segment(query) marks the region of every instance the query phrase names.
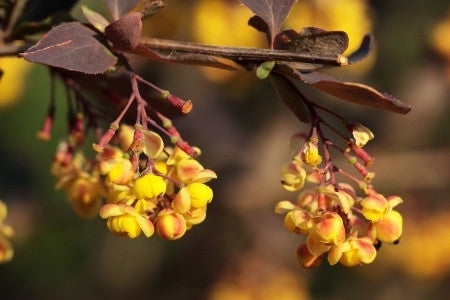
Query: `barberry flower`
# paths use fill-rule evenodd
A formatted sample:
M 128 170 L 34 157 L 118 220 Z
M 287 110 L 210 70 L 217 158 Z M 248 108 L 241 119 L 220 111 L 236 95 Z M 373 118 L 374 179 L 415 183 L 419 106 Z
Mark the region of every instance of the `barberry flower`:
M 359 123 L 355 123 L 353 124 L 349 124 L 347 127 L 352 134 L 354 139 L 354 144 L 355 146 L 360 148 L 366 145 L 368 141 L 372 140 L 374 137 L 374 135 L 369 128 L 366 127 Z
M 297 190 L 302 189 L 305 183 L 306 176 L 307 176 L 306 172 L 299 161 L 291 161 L 291 162 L 284 164 L 281 169 L 281 182 L 284 188 L 289 191 L 293 191 Z
M 110 231 L 114 233 L 119 235 L 124 236 L 131 238 L 135 238 L 139 236 L 143 232 L 147 238 L 154 234 L 154 226 L 150 220 L 143 214 L 139 213 L 135 208 L 129 205 L 121 204 L 105 204 L 101 209 L 99 214 L 102 218 L 107 219 L 107 226 Z
M 307 142 L 305 143 L 302 149 L 301 155 L 302 159 L 305 163 L 314 167 L 316 167 L 322 162 L 322 158 L 318 150 L 318 143 L 317 138 L 312 138 Z
M 3 223 L 7 216 L 7 207 L 4 202 L 0 200 L 0 264 L 8 262 L 12 259 L 14 255 L 14 251 L 12 246 L 8 238 L 14 235 L 14 231 L 11 226 Z
M 138 199 L 153 199 L 162 194 L 166 191 L 166 183 L 162 177 L 152 174 L 146 174 L 135 181 L 133 188 L 134 193 Z
M 163 209 L 158 215 L 155 221 L 156 229 L 157 233 L 164 239 L 173 240 L 177 239 L 183 236 L 186 231 L 186 220 L 181 214 L 177 213 L 170 209 Z
M 206 185 L 202 183 L 195 182 L 188 185 L 187 184 L 187 189 L 190 196 L 191 206 L 194 208 L 201 208 L 206 206 L 206 205 L 212 201 L 213 195 L 213 191 Z
M 363 263 L 367 264 L 372 263 L 376 256 L 376 250 L 371 240 L 365 237 L 359 238 L 351 236 L 346 242 L 340 245 L 334 246 L 330 249 L 328 256 L 328 260 L 331 265 L 335 265 L 338 261 L 345 266 L 350 267 L 359 265 Z
M 373 222 L 377 222 L 384 218 L 389 209 L 388 201 L 383 195 L 379 194 L 372 194 L 363 199 L 359 202 L 362 208 L 362 213 L 365 218 Z

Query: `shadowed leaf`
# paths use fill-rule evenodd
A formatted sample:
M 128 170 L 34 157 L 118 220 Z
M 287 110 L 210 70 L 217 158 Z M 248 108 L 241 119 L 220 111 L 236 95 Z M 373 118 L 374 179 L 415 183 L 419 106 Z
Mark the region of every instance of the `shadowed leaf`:
M 85 5 L 81 5 L 82 12 L 84 16 L 89 22 L 92 25 L 98 30 L 103 33 L 105 29 L 105 27 L 109 25 L 109 23 L 103 16 L 96 12 L 90 9 L 86 6 Z
M 172 63 L 181 63 L 185 64 L 206 66 L 224 69 L 227 70 L 236 70 L 237 68 L 229 64 L 222 62 L 218 60 L 213 56 L 201 54 L 182 52 L 168 51 L 151 49 L 143 45 L 138 45 L 131 53 L 137 54 L 143 56 L 145 56 L 157 61 Z
M 105 4 L 114 20 L 118 20 L 119 18 L 132 10 L 137 6 L 139 5 L 142 0 L 103 0 L 104 4 Z
M 366 34 L 363 39 L 359 48 L 348 57 L 349 64 L 352 64 L 361 61 L 368 56 L 370 52 L 372 49 L 374 41 L 374 36 L 371 34 Z
M 275 35 L 278 33 L 291 8 L 296 1 L 297 0 L 240 0 L 242 3 L 252 10 L 252 12 L 259 16 L 267 25 L 269 29 L 271 45 Z
M 105 28 L 105 35 L 112 43 L 114 48 L 118 50 L 126 51 L 130 51 L 134 49 L 139 43 L 141 37 L 142 27 L 141 12 L 136 12 L 134 13 L 129 13 L 121 17 L 116 21 L 113 22 Z
M 274 49 L 284 50 L 292 52 L 299 52 L 314 53 L 314 54 L 327 56 L 332 55 L 340 55 L 348 48 L 348 37 L 346 33 L 342 31 L 326 31 L 322 29 L 314 27 L 307 27 L 302 29 L 300 34 L 293 30 L 286 30 L 276 35 L 274 42 Z M 325 64 L 315 63 L 294 62 L 296 63 L 287 63 L 291 67 L 306 72 L 321 68 Z
M 390 95 L 381 93 L 369 86 L 357 83 L 342 82 L 324 74 L 315 72 L 304 74 L 291 68 L 281 68 L 283 73 L 287 74 L 322 91 L 337 97 L 343 100 L 350 102 L 382 109 L 398 113 L 405 114 L 411 110 L 410 106 L 398 100 L 394 97 Z
M 305 123 L 310 123 L 310 116 L 307 108 L 305 104 L 300 97 L 295 88 L 291 84 L 286 81 L 287 79 L 282 78 L 276 74 L 269 77 L 270 81 L 275 88 L 278 96 L 282 102 L 286 104 L 299 120 Z
M 20 55 L 28 61 L 88 74 L 97 74 L 105 72 L 116 63 L 117 59 L 99 40 L 100 36 L 94 31 L 90 29 L 78 22 L 71 22 L 62 24 L 54 28 L 44 35 L 37 44 Z
M 293 30 L 286 30 L 276 35 L 274 42 L 274 49 L 286 50 L 294 52 L 298 51 L 305 52 L 309 52 L 326 55 L 334 55 L 341 54 L 348 48 L 348 37 L 346 33 L 342 31 L 328 31 L 314 27 L 307 27 L 302 29 L 300 34 Z

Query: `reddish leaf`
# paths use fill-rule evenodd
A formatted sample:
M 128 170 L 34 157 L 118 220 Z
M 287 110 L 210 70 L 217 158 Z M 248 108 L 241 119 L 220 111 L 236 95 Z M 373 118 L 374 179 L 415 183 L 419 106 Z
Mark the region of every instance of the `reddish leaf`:
M 107 7 L 110 13 L 113 18 L 113 20 L 117 20 L 122 16 L 129 12 L 137 6 L 139 5 L 142 0 L 103 0 L 104 3 Z
M 275 35 L 279 32 L 281 27 L 291 8 L 296 1 L 297 0 L 240 0 L 243 4 L 250 8 L 252 11 L 266 22 L 269 28 L 271 44 Z
M 322 91 L 337 97 L 343 100 L 363 105 L 369 106 L 394 112 L 404 114 L 408 113 L 412 107 L 398 100 L 394 97 L 390 95 L 381 93 L 369 86 L 357 83 L 342 82 L 324 74 L 315 72 L 305 74 L 297 71 L 291 68 L 288 70 L 284 67 L 283 72 L 308 84 Z
M 121 17 L 116 21 L 113 22 L 105 28 L 105 35 L 112 43 L 114 48 L 118 50 L 126 51 L 130 51 L 136 48 L 139 43 L 141 37 L 142 27 L 141 12 L 136 12 L 134 13 L 129 13 Z
M 20 55 L 28 61 L 88 74 L 97 74 L 105 72 L 116 63 L 117 59 L 99 40 L 101 38 L 97 33 L 78 22 L 72 22 L 68 23 L 64 23 L 54 28 L 44 35 L 37 44 Z
M 172 63 L 180 63 L 194 65 L 199 65 L 212 67 L 219 68 L 227 70 L 234 70 L 238 69 L 233 66 L 218 60 L 213 56 L 193 53 L 183 52 L 167 51 L 151 49 L 143 45 L 138 45 L 132 52 L 132 53 L 148 57 L 154 60 L 163 62 Z

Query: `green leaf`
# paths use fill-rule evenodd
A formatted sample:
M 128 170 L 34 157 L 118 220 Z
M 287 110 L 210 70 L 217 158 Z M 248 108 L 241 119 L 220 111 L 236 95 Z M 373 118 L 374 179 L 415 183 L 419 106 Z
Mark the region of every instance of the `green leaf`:
M 275 65 L 275 61 L 268 61 L 270 62 L 265 62 L 260 65 L 256 70 L 256 76 L 260 79 L 262 80 L 267 78 L 270 74 Z
M 84 16 L 89 22 L 92 25 L 98 30 L 103 33 L 105 29 L 109 24 L 109 23 L 103 16 L 96 12 L 90 9 L 86 6 L 81 4 L 81 8 Z

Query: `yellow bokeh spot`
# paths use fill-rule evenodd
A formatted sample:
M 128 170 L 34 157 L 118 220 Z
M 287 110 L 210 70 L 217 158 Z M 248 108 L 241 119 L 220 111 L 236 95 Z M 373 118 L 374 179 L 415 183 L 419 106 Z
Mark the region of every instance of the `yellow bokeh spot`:
M 266 47 L 265 35 L 259 32 L 252 27 L 248 26 L 247 22 L 254 14 L 245 6 L 239 5 L 238 1 L 214 0 L 199 0 L 194 11 L 193 24 L 194 38 L 200 43 L 225 46 Z M 210 68 L 204 68 L 203 71 L 207 78 L 213 81 L 220 82 L 229 79 L 235 72 L 228 71 Z
M 0 108 L 8 106 L 12 104 L 20 98 L 23 94 L 24 89 L 25 77 L 26 73 L 30 70 L 32 64 L 29 63 L 22 59 L 14 57 L 2 57 L 0 60 L 0 69 L 3 71 L 3 75 L 0 80 Z

